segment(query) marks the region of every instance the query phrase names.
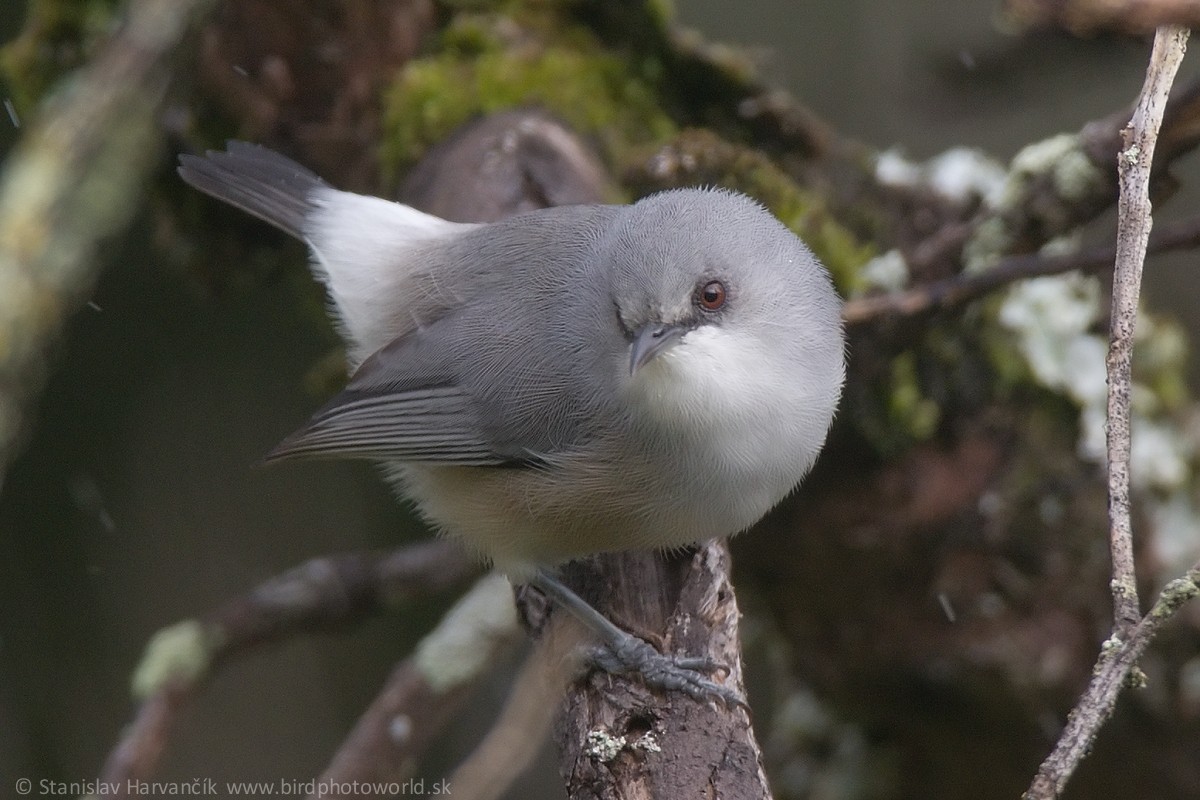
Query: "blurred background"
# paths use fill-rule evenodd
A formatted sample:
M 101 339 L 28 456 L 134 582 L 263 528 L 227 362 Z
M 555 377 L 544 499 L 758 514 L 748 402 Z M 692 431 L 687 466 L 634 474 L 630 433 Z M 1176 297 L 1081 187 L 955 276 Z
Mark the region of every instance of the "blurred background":
M 319 300 L 296 270 L 247 285 L 204 286 L 177 270 L 147 261 L 145 242 L 158 235 L 152 215 L 142 214 L 129 234 L 105 246 L 106 269 L 90 303 L 71 320 L 37 411 L 37 428 L 0 491 L 0 796 L 12 791 L 11 775 L 78 780 L 92 777 L 132 712 L 128 681 L 148 638 L 162 626 L 199 614 L 306 559 L 326 553 L 389 546 L 421 532 L 368 465 L 337 463 L 261 465 L 262 455 L 303 421 L 318 401 L 305 385 L 310 368 L 337 345 L 333 333 L 310 324 Z M 1149 41 L 1112 36 L 1080 39 L 1058 34 L 1009 34 L 998 24 L 992 0 L 809 0 L 675 0 L 679 23 L 749 51 L 766 79 L 790 90 L 844 135 L 921 160 L 955 146 L 977 147 L 1005 163 L 1020 147 L 1061 131 L 1071 131 L 1129 105 L 1141 86 Z M 224 670 L 185 717 L 166 762 L 169 776 L 244 779 L 306 776 L 325 762 L 394 664 L 438 616 L 439 608 L 421 608 L 402 618 L 374 619 L 351 633 L 308 637 L 262 650 Z M 1196 254 L 1151 260 L 1147 273 L 1147 304 L 1176 314 L 1196 333 Z M 489 712 L 483 710 L 474 722 L 454 729 L 427 774 L 448 769 L 487 727 Z M 561 788 L 549 758 L 511 796 L 560 796 Z M 1188 192 L 1173 199 L 1163 215 L 1196 206 L 1194 157 L 1179 175 Z M 14 37 L 23 20 L 19 2 L 0 4 L 0 38 Z M 0 113 L 0 149 L 21 133 Z M 499 678 L 479 699 L 485 708 L 504 694 Z M 1179 81 L 1200 73 L 1200 62 L 1193 55 Z

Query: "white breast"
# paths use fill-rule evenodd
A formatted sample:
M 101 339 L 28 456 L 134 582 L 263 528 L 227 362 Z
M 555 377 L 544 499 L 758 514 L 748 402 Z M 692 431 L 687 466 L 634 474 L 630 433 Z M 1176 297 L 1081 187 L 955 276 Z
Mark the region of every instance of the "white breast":
M 663 447 L 682 470 L 680 491 L 692 495 L 687 500 L 730 528 L 723 535 L 732 534 L 756 522 L 798 484 L 816 460 L 832 419 L 841 383 L 839 364 L 833 374 L 812 374 L 812 366 L 829 372 L 827 365 L 806 365 L 781 357 L 790 350 L 764 346 L 752 339 L 712 324 L 689 332 L 678 345 L 648 364 L 630 382 L 631 402 L 661 437 L 656 446 Z

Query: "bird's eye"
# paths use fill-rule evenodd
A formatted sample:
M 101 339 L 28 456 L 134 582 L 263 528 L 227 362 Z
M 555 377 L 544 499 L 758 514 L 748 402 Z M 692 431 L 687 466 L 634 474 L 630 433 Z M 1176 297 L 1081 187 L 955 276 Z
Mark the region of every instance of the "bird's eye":
M 714 280 L 703 285 L 698 292 L 698 302 L 702 309 L 709 311 L 716 311 L 723 307 L 727 298 L 727 291 L 725 286 L 722 282 Z

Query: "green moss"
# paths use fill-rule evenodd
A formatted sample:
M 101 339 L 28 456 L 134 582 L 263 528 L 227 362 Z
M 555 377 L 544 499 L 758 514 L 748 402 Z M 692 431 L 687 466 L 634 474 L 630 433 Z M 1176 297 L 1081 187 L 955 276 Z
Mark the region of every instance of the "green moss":
M 646 5 L 647 11 L 658 25 L 663 28 L 672 23 L 676 16 L 675 7 L 673 0 L 647 0 Z
M 209 672 L 214 653 L 221 647 L 221 636 L 211 627 L 194 620 L 185 620 L 157 632 L 150 640 L 132 678 L 132 693 L 137 700 L 145 699 L 169 684 L 185 686 L 194 684 Z
M 0 72 L 18 112 L 27 114 L 57 79 L 83 63 L 100 40 L 110 31 L 116 10 L 121 4 L 116 0 L 30 0 L 25 23 L 19 36 L 0 49 Z
M 599 143 L 610 159 L 630 145 L 664 140 L 675 132 L 674 124 L 659 107 L 657 96 L 644 70 L 621 55 L 606 51 L 585 29 L 570 25 L 557 42 L 547 43 L 530 27 L 522 27 L 510 17 L 462 14 L 443 33 L 436 54 L 409 62 L 385 96 L 385 144 L 382 155 L 385 166 L 395 174 L 418 159 L 433 145 L 474 116 L 523 105 L 544 107 Z
M 837 220 L 820 194 L 805 190 L 761 152 L 729 142 L 705 130 L 680 132 L 665 110 L 674 87 L 662 86 L 664 64 L 647 46 L 628 50 L 607 41 L 577 20 L 605 13 L 603 29 L 613 27 L 612 9 L 602 13 L 599 4 L 547 2 L 471 4 L 470 8 L 504 8 L 505 13 L 459 13 L 441 34 L 430 56 L 409 62 L 385 95 L 383 165 L 394 178 L 460 125 L 476 116 L 524 105 L 546 108 L 595 142 L 635 196 L 679 185 L 717 185 L 741 191 L 759 200 L 808 243 L 833 274 L 841 292 L 860 289 L 859 268 L 875 255 L 875 247 L 862 243 Z M 653 5 L 643 26 L 663 26 L 671 14 L 668 4 Z
M 918 375 L 915 355 L 910 351 L 896 357 L 892 362 L 891 383 L 888 399 L 888 421 L 892 430 L 916 440 L 928 439 L 936 430 L 940 417 L 938 406 L 923 395 Z
M 843 407 L 856 430 L 871 446 L 876 454 L 886 459 L 906 452 L 916 443 L 930 440 L 938 434 L 946 418 L 955 419 L 969 403 L 971 375 L 947 375 L 958 366 L 947 362 L 953 353 L 938 351 L 938 341 L 927 337 L 873 365 L 870 379 L 850 382 Z M 972 369 L 964 367 L 963 373 L 972 373 Z
M 994 320 L 994 307 L 992 312 L 987 313 L 988 321 L 981 326 L 981 343 L 985 357 L 993 370 L 995 377 L 994 385 L 999 394 L 1006 394 L 1014 388 L 1029 384 L 1033 379 L 1033 374 L 1025 357 L 1020 351 L 1016 338 L 1008 331 L 1000 327 Z M 992 302 L 991 306 L 995 307 L 999 304 Z

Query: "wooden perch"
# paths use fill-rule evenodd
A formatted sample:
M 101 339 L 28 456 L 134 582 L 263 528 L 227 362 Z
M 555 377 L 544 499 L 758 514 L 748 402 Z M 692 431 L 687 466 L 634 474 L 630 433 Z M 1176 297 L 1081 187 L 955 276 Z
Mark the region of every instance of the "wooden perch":
M 700 702 L 679 693 L 652 694 L 636 681 L 617 681 L 599 674 L 567 695 L 557 731 L 562 767 L 571 800 L 617 797 L 638 798 L 705 796 L 761 800 L 771 795 L 749 715 L 745 709 Z M 726 682 L 744 692 L 738 620 L 740 614 L 730 578 L 730 562 L 726 543 L 710 543 L 689 556 L 671 558 L 634 554 L 606 556 L 573 566 L 571 572 L 582 595 L 606 614 L 661 641 L 665 651 L 680 655 L 705 655 L 728 670 Z

